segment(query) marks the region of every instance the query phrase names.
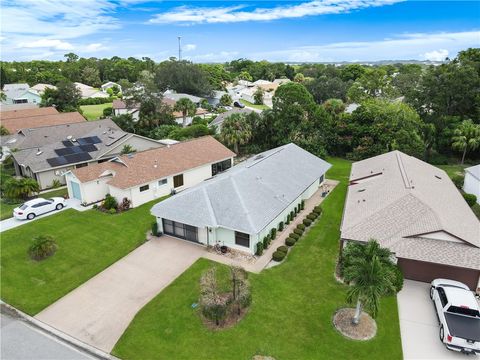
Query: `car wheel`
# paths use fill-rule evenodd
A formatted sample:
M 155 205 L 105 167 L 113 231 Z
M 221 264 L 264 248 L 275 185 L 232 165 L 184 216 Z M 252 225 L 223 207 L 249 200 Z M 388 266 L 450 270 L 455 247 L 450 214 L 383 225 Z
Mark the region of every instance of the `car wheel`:
M 430 297 L 433 301 L 434 295 L 434 288 L 435 287 L 431 286 L 430 291 Z
M 440 339 L 443 344 L 444 341 L 444 330 L 443 325 L 440 326 L 439 335 Z
M 63 208 L 63 204 L 57 204 L 56 206 L 56 210 L 61 210 Z
M 30 220 L 34 219 L 35 218 L 35 214 L 33 213 L 31 213 L 27 215 L 27 219 Z

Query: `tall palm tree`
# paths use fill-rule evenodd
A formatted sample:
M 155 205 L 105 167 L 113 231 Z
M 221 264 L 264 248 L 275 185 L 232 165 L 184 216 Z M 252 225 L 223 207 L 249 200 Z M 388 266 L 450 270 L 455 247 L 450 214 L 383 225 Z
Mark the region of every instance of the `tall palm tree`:
M 366 261 L 371 261 L 375 257 L 379 259 L 383 264 L 392 264 L 392 254 L 390 250 L 386 248 L 382 248 L 376 240 L 371 239 L 365 244 L 354 242 L 349 242 L 347 246 L 343 250 L 341 256 L 341 260 L 343 268 L 347 268 L 352 265 L 356 262 L 365 260 Z M 354 280 L 348 278 L 348 274 L 344 274 L 344 280 L 348 283 Z
M 347 300 L 350 304 L 356 301 L 356 309 L 354 317 L 351 321 L 355 324 L 359 323 L 362 307 L 364 307 L 371 313 L 372 317 L 376 317 L 379 307 L 380 298 L 386 294 L 396 291 L 393 282 L 393 273 L 390 267 L 386 265 L 375 255 L 371 261 L 364 259 L 358 261 L 344 270 L 353 281 L 347 292 Z
M 246 143 L 251 139 L 252 135 L 251 127 L 247 120 L 245 113 L 235 113 L 226 118 L 223 123 L 220 134 L 220 139 L 225 143 L 230 146 L 234 146 L 234 151 L 237 155 L 239 152 L 239 145 L 242 145 Z
M 183 119 L 183 127 L 187 126 L 186 120 L 187 116 L 193 117 L 196 113 L 196 105 L 190 99 L 186 98 L 180 98 L 175 104 L 173 109 L 182 113 Z
M 463 151 L 462 157 L 461 164 L 464 164 L 465 157 L 468 150 L 473 150 L 477 149 L 480 145 L 480 125 L 474 124 L 472 120 L 468 119 L 462 122 L 454 131 L 454 135 L 452 138 L 452 147 L 454 150 Z

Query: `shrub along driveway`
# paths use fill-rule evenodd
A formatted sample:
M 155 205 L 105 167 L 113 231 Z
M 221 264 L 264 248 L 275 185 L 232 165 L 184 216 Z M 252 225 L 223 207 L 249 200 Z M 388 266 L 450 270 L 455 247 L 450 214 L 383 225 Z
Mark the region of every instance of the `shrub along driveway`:
M 205 252 L 204 248 L 195 244 L 167 237 L 152 239 L 136 249 L 38 314 L 36 318 L 88 344 L 107 352 L 110 352 L 137 312 L 165 287 L 190 266 Z
M 377 320 L 378 330 L 377 335 L 373 340 L 365 342 L 347 340 L 335 330 L 331 323 L 335 310 L 345 305 L 346 287 L 336 282 L 333 275 L 339 247 L 339 231 L 350 166 L 346 161 L 331 159 L 334 165 L 327 177 L 342 181 L 323 202 L 324 213 L 314 227 L 293 247 L 284 263 L 258 274 L 249 274 L 252 287 L 253 303 L 245 318 L 233 328 L 222 331 L 214 331 L 206 329 L 192 304 L 199 300 L 199 279 L 202 272 L 215 263 L 205 259 L 200 259 L 140 311 L 114 348 L 113 354 L 125 359 L 249 359 L 255 354 L 270 355 L 278 359 L 386 359 L 402 359 L 402 354 L 396 297 L 383 298 Z M 224 265 L 214 264 L 225 274 Z

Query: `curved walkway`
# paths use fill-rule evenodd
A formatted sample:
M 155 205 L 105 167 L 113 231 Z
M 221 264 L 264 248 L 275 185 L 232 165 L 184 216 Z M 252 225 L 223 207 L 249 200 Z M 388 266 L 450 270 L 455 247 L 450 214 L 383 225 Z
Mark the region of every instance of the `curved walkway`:
M 196 261 L 205 251 L 204 247 L 195 244 L 166 237 L 149 241 L 136 249 L 126 256 L 39 313 L 35 318 L 57 329 L 105 352 L 110 352 L 115 344 L 128 326 L 138 311 L 151 300 L 164 288 Z

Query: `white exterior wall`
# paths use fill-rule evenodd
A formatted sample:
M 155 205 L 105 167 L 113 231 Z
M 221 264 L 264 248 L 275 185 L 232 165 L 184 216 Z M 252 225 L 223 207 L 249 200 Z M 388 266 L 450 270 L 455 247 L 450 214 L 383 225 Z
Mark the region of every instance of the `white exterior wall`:
M 473 176 L 469 173 L 465 172 L 464 184 L 463 189 L 465 193 L 474 194 L 477 198 L 477 203 L 479 203 L 480 205 L 480 181 Z
M 73 193 L 70 182 L 75 182 L 79 184 L 80 191 L 81 193 L 82 201 L 89 204 L 103 200 L 108 192 L 108 187 L 107 182 L 113 177 L 109 176 L 105 177 L 89 182 L 83 183 L 72 173 L 67 173 L 65 177 L 66 179 L 67 186 L 69 198 L 74 198 Z
M 130 189 L 130 198 L 132 201 L 132 207 L 136 207 L 153 200 L 170 194 L 171 190 L 173 187 L 173 178 L 168 176 L 167 180 L 167 184 L 161 185 L 158 184 L 159 180 L 148 183 L 149 187 L 147 191 L 140 192 L 140 186 L 137 186 Z
M 127 190 L 117 188 L 109 185 L 108 188 L 108 193 L 117 200 L 118 204 L 119 203 L 125 198 L 132 200 L 131 191 L 131 189 L 125 189 Z M 131 206 L 132 208 L 133 206 L 133 201 Z
M 140 120 L 139 119 L 139 111 L 136 109 L 113 109 L 113 113 L 116 117 L 117 116 L 125 114 L 131 114 L 133 119 L 136 121 Z
M 58 180 L 62 184 L 66 184 L 64 173 L 74 168 L 75 167 L 69 166 L 71 167 L 59 168 L 45 171 L 36 173 L 37 181 L 41 189 L 45 189 L 51 187 L 54 180 Z M 28 174 L 29 176 L 33 178 L 33 174 Z

